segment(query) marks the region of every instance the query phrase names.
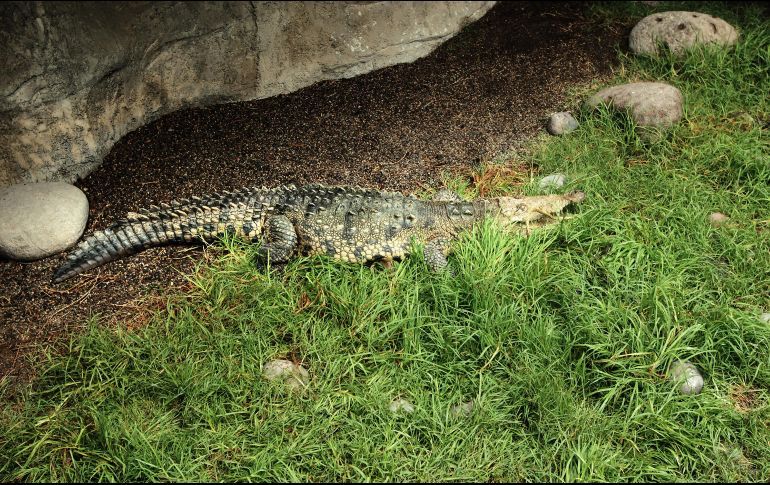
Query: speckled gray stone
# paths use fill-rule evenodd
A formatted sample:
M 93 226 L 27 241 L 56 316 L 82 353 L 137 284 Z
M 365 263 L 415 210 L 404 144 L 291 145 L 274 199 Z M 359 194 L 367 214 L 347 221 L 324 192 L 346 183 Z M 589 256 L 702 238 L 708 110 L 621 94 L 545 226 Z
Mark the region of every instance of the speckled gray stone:
M 685 52 L 689 48 L 699 44 L 712 43 L 722 45 L 731 45 L 736 43 L 739 37 L 736 29 L 720 18 L 715 17 L 699 12 L 677 11 L 670 11 L 652 14 L 640 20 L 632 30 L 629 36 L 629 47 L 635 54 L 657 55 L 661 44 L 668 47 L 674 54 L 679 55 Z
M 556 189 L 563 187 L 566 183 L 566 175 L 559 173 L 555 173 L 542 178 L 539 182 L 538 186 L 541 190 Z
M 677 361 L 672 366 L 669 374 L 672 381 L 680 385 L 679 389 L 682 394 L 688 395 L 700 393 L 704 385 L 704 380 L 697 368 L 691 363 L 683 361 Z
M 410 414 L 414 412 L 415 408 L 407 399 L 399 398 L 390 403 L 389 408 L 390 411 L 395 413 L 401 411 L 405 413 Z
M 546 127 L 548 132 L 553 135 L 563 135 L 573 131 L 579 127 L 578 121 L 568 112 L 558 112 L 560 113 L 555 113 L 550 116 Z
M 12 259 L 27 261 L 43 258 L 56 254 L 74 245 L 82 235 L 88 218 L 89 203 L 84 193 L 78 188 L 70 184 L 59 182 L 20 184 L 0 188 L 0 253 Z
M 308 371 L 301 366 L 287 360 L 282 359 L 278 359 L 266 363 L 262 368 L 263 376 L 268 380 L 282 380 L 287 387 L 293 391 L 300 391 L 306 388 L 309 382 L 310 375 Z

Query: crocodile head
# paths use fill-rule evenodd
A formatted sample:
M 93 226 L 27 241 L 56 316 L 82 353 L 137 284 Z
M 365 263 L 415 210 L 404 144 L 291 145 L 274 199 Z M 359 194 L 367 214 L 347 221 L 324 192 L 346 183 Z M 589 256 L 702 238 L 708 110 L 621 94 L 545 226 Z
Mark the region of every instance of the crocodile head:
M 523 223 L 527 224 L 535 222 L 541 222 L 537 226 L 551 222 L 556 222 L 557 216 L 564 208 L 573 203 L 581 203 L 585 197 L 585 192 L 577 191 L 571 193 L 562 195 L 553 195 L 533 196 L 520 198 L 508 197 L 500 197 L 496 199 L 498 207 L 493 216 L 498 222 L 506 226 L 517 225 Z

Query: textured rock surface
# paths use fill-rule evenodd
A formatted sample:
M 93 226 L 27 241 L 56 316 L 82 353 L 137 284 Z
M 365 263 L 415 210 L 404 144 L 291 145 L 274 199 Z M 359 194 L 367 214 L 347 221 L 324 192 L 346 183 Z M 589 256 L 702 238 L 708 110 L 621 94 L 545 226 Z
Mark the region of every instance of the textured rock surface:
M 677 88 L 668 84 L 659 82 L 638 82 L 615 86 L 603 89 L 588 99 L 585 104 L 589 108 L 594 108 L 603 103 L 615 109 L 628 111 L 638 126 L 643 129 L 641 133 L 650 135 L 654 133 L 653 129 L 669 127 L 679 121 L 683 115 L 683 96 Z
M 676 383 L 680 385 L 679 389 L 681 393 L 687 395 L 700 393 L 704 384 L 703 378 L 697 368 L 692 363 L 681 361 L 677 361 L 672 367 L 670 371 L 670 378 Z
M 547 126 L 547 131 L 553 135 L 561 135 L 569 133 L 580 127 L 578 121 L 568 112 L 553 113 L 549 118 Z
M 322 80 L 352 77 L 375 69 L 420 58 L 457 33 L 464 25 L 481 17 L 495 2 L 474 2 L 104 2 L 8 2 L 0 5 L 0 62 L 4 67 L 0 77 L 0 186 L 22 181 L 73 180 L 90 172 L 121 136 L 167 113 L 182 108 L 261 98 L 291 92 Z
M 658 54 L 659 44 L 666 45 L 674 54 L 682 54 L 686 49 L 702 43 L 714 43 L 722 45 L 731 45 L 738 41 L 738 33 L 733 27 L 722 19 L 698 12 L 676 11 L 651 14 L 638 22 L 629 35 L 629 47 L 635 54 L 643 54 L 654 55 Z
M 278 359 L 266 363 L 263 367 L 263 376 L 268 380 L 282 380 L 287 387 L 294 391 L 300 391 L 307 387 L 310 376 L 307 370 L 301 366 L 287 360 L 282 359 Z
M 43 258 L 63 251 L 76 243 L 84 231 L 88 217 L 89 203 L 84 193 L 76 187 L 62 182 L 21 184 L 0 188 L 0 253 L 12 259 L 25 260 L 33 260 Z

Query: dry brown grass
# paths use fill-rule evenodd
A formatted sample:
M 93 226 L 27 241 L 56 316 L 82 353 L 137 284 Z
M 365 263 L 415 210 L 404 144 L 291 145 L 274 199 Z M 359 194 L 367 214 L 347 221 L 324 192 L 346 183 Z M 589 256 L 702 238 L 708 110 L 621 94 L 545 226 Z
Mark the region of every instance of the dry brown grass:
M 511 161 L 505 164 L 492 164 L 486 165 L 480 170 L 473 173 L 472 178 L 473 185 L 478 192 L 479 196 L 484 197 L 490 196 L 500 192 L 502 187 L 521 186 L 529 181 L 530 167 L 527 163 Z
M 753 389 L 740 383 L 739 385 L 733 386 L 730 392 L 730 398 L 736 410 L 741 413 L 746 413 L 755 409 L 761 405 L 761 401 L 758 389 Z

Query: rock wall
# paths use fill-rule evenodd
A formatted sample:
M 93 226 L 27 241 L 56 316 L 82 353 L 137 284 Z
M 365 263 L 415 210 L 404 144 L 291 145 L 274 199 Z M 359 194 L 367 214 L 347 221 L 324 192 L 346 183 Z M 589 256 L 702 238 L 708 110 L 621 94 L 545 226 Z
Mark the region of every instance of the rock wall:
M 123 135 L 163 115 L 182 108 L 262 98 L 290 92 L 322 80 L 345 78 L 425 56 L 468 24 L 485 15 L 495 1 L 460 2 L 5 2 L 0 5 L 0 63 L 6 68 L 0 72 L 0 186 L 13 183 L 58 180 L 72 181 L 91 172 Z

